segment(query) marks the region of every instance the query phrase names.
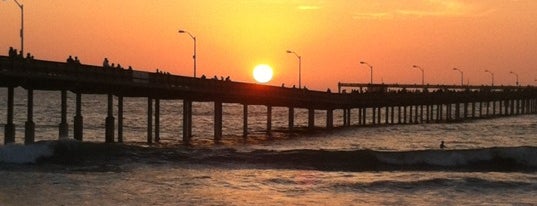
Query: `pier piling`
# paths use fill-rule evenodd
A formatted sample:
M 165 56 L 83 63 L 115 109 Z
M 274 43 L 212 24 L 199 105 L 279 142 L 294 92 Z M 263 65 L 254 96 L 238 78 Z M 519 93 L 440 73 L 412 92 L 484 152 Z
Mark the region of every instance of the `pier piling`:
M 8 93 L 7 98 L 7 122 L 4 127 L 4 144 L 14 143 L 15 141 L 15 126 L 13 122 L 14 116 L 14 88 L 12 87 L 8 87 L 7 89 Z
M 105 122 L 105 142 L 108 143 L 113 143 L 114 141 L 115 125 L 115 121 L 113 113 L 113 96 L 112 94 L 108 94 L 107 100 L 108 98 L 107 105 L 107 116 Z
M 62 90 L 61 93 L 61 122 L 59 125 L 59 139 L 66 139 L 68 138 L 68 134 L 69 128 L 68 130 L 67 115 L 67 92 L 66 90 Z
M 81 93 L 77 92 L 76 94 L 75 107 L 76 112 L 74 119 L 74 139 L 81 141 L 83 140 L 83 117 L 81 111 L 81 102 L 82 100 L 81 95 L 82 97 Z
M 26 144 L 30 144 L 34 143 L 35 139 L 35 124 L 33 121 L 33 89 L 31 88 L 27 90 L 27 120 L 25 123 L 25 136 L 24 143 Z

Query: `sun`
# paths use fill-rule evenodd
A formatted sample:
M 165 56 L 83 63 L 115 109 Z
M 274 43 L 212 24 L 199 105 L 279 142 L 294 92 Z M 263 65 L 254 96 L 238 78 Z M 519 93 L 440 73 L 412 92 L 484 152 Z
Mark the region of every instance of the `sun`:
M 272 79 L 273 75 L 273 69 L 268 65 L 264 64 L 260 64 L 255 67 L 253 71 L 253 76 L 256 81 L 260 83 L 266 83 L 270 81 Z

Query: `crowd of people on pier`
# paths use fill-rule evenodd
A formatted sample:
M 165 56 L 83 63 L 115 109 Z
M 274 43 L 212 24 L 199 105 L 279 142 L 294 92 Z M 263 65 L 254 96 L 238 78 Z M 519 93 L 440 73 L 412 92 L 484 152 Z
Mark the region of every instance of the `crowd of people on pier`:
M 10 46 L 8 54 L 10 59 L 20 59 L 33 60 L 34 58 L 34 56 L 29 53 L 27 53 L 26 58 L 24 56 L 21 50 L 19 53 L 17 50 Z

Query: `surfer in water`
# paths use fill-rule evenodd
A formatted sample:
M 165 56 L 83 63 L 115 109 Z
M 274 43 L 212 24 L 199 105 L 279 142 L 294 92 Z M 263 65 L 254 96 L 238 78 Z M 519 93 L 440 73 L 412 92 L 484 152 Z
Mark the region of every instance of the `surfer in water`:
M 440 145 L 440 149 L 442 149 L 442 150 L 446 148 L 446 147 L 443 140 L 442 140 Z

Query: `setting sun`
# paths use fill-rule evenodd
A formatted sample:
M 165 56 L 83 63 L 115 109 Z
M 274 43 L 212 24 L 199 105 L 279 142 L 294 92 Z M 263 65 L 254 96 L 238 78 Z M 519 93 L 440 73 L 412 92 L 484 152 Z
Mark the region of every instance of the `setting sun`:
M 273 76 L 273 72 L 272 68 L 268 65 L 264 64 L 260 64 L 255 67 L 253 71 L 253 76 L 256 81 L 260 83 L 265 83 L 269 82 L 272 78 Z

